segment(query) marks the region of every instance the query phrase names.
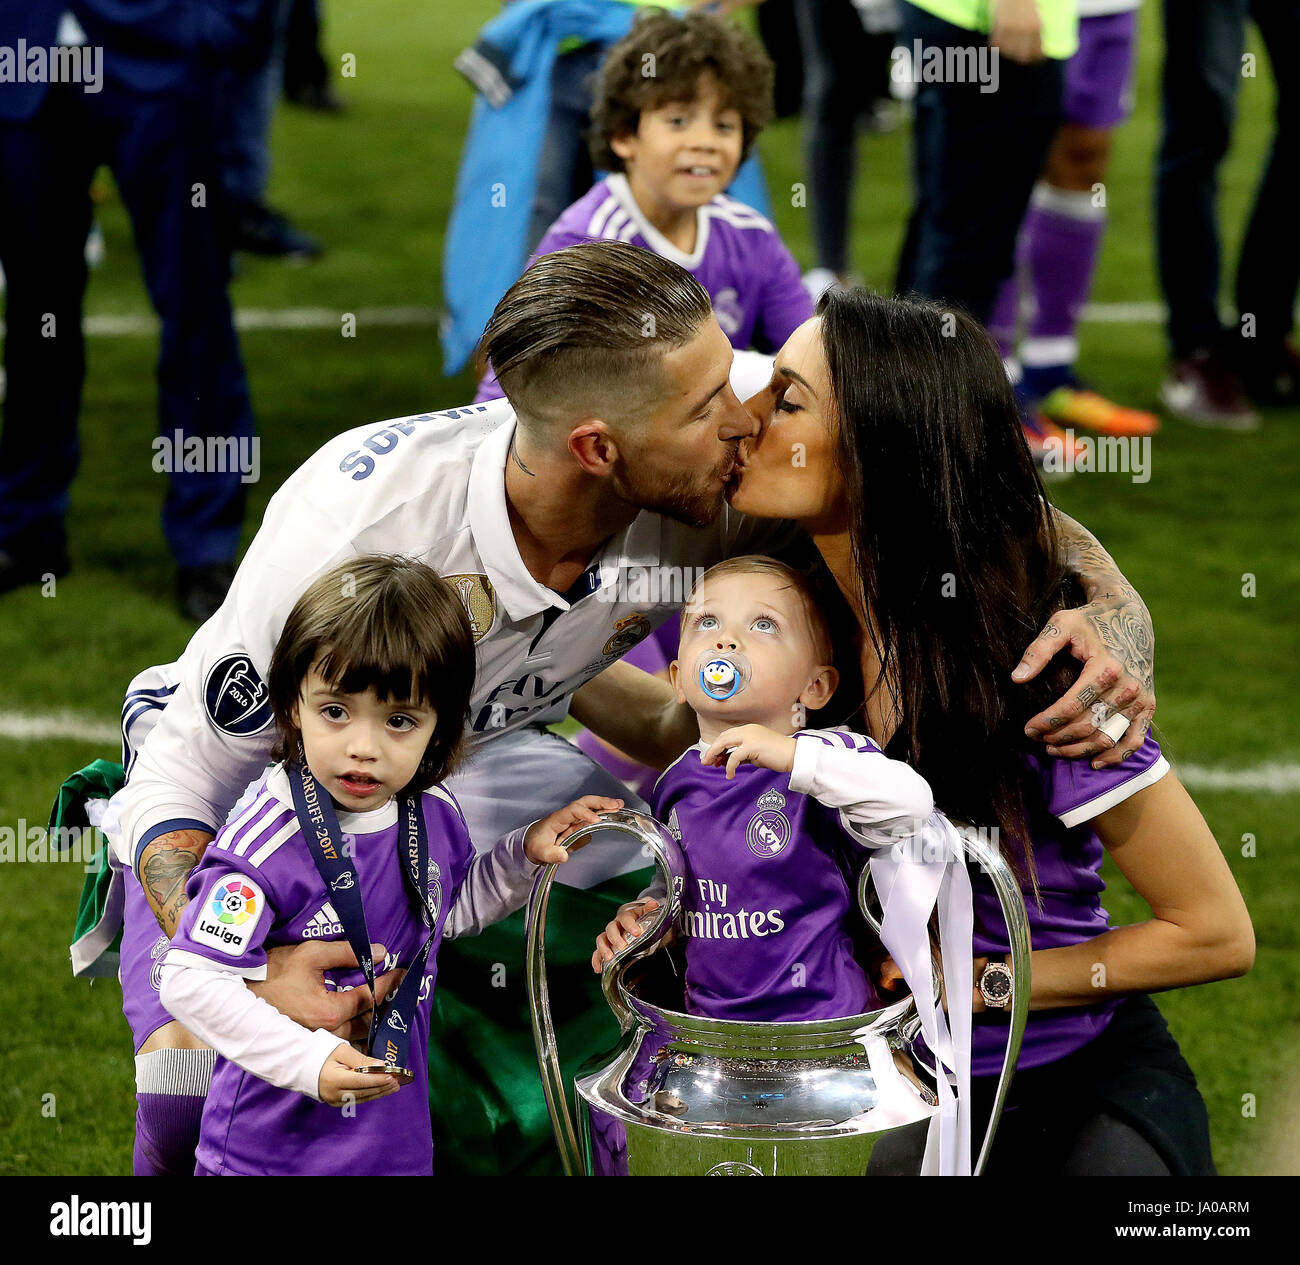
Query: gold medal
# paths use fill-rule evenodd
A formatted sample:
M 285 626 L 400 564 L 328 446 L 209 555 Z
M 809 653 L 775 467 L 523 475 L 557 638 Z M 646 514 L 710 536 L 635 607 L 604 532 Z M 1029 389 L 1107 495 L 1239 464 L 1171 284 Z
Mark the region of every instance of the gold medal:
M 410 1084 L 414 1079 L 414 1072 L 410 1069 L 384 1064 L 357 1067 L 352 1070 L 358 1073 L 377 1075 L 389 1075 L 394 1077 L 404 1084 Z

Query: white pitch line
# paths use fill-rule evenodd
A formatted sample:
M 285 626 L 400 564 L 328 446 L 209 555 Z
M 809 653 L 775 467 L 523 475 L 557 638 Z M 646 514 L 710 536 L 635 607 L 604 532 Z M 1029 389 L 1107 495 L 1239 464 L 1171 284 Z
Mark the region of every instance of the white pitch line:
M 314 307 L 272 309 L 244 308 L 235 310 L 235 324 L 239 331 L 277 330 L 339 330 L 344 314 L 354 315 L 358 329 L 385 327 L 433 327 L 440 323 L 443 315 L 433 306 L 408 305 L 404 306 L 360 308 L 349 314 L 346 309 Z M 1085 323 L 1146 325 L 1164 323 L 1166 312 L 1164 305 L 1157 302 L 1087 304 L 1081 317 Z M 156 335 L 160 326 L 152 312 L 90 315 L 83 318 L 83 331 L 87 337 L 133 337 Z
M 274 309 L 236 309 L 235 324 L 239 331 L 268 330 L 340 330 L 344 315 L 353 315 L 358 329 L 385 327 L 429 327 L 438 325 L 439 313 L 434 307 L 411 306 L 360 308 L 352 311 L 314 307 Z M 150 313 L 86 316 L 83 321 L 83 331 L 87 337 L 122 337 L 154 335 L 159 330 L 158 320 Z
M 1223 769 L 1191 764 L 1174 766 L 1182 782 L 1191 789 L 1257 791 L 1268 793 L 1300 793 L 1300 764 L 1270 762 L 1253 768 L 1243 769 Z
M 29 714 L 14 712 L 0 712 L 0 739 L 31 741 L 43 739 L 64 739 L 81 741 L 91 745 L 110 744 L 116 748 L 121 742 L 120 728 L 115 724 L 66 712 L 47 714 Z M 1251 791 L 1280 794 L 1300 793 L 1300 763 L 1268 762 L 1252 768 L 1232 769 L 1189 764 L 1175 766 L 1180 779 L 1189 789 Z
M 69 739 L 94 744 L 110 743 L 117 747 L 121 744 L 121 726 L 67 712 L 44 714 L 29 714 L 10 712 L 0 712 L 0 737 L 25 741 L 45 739 Z

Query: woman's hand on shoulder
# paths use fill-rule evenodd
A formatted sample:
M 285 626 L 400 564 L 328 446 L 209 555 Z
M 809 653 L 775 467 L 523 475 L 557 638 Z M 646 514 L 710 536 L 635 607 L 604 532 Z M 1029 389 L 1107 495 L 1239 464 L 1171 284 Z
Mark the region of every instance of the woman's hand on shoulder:
M 727 780 L 733 779 L 740 764 L 748 762 L 778 772 L 792 772 L 796 743 L 795 737 L 782 734 L 759 724 L 747 724 L 727 729 L 719 734 L 701 755 L 701 764 L 713 766 L 725 763 Z
M 1157 704 L 1153 687 L 1153 634 L 1147 610 L 1135 596 L 1107 593 L 1081 608 L 1057 611 L 1026 650 L 1012 677 L 1020 684 L 1036 676 L 1051 659 L 1065 650 L 1084 664 L 1077 680 L 1065 696 L 1026 722 L 1026 735 L 1044 743 L 1048 755 L 1072 758 L 1092 758 L 1094 769 L 1117 765 L 1142 746 Z M 1101 730 L 1119 714 L 1129 721 L 1126 729 Z

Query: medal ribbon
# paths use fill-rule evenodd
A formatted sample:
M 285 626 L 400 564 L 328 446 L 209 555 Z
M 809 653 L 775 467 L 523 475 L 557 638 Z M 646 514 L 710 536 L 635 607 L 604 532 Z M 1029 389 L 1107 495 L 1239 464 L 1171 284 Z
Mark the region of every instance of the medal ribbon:
M 419 904 L 428 933 L 396 993 L 381 1010 L 375 991 L 376 976 L 358 877 L 352 858 L 345 853 L 334 804 L 303 762 L 296 760 L 286 768 L 299 825 L 374 999 L 367 1049 L 371 1055 L 394 1067 L 409 1068 L 410 1029 L 418 1009 L 420 991 L 437 924 L 439 897 L 430 898 L 427 883 L 429 853 L 427 831 L 418 793 L 398 796 L 399 822 L 403 829 L 402 872 L 408 888 Z

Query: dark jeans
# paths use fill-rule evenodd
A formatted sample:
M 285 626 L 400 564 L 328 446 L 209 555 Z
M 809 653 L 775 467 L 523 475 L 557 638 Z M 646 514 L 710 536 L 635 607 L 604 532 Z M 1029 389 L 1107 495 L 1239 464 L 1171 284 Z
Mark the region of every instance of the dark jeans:
M 593 43 L 556 57 L 552 70 L 550 115 L 539 159 L 537 185 L 527 233 L 527 253 L 530 257 L 550 226 L 568 206 L 589 190 L 595 181 L 587 140 L 594 79 L 608 46 L 601 43 Z
M 265 201 L 271 166 L 270 141 L 272 121 L 282 90 L 287 36 L 292 0 L 263 0 L 265 15 L 261 55 L 253 66 L 228 66 L 222 71 L 221 92 L 229 114 L 221 134 L 223 187 L 232 208 Z
M 8 383 L 0 445 L 0 547 L 27 557 L 61 551 L 69 490 L 79 459 L 77 425 L 86 366 L 80 312 L 86 283 L 84 244 L 91 217 L 89 182 L 99 164 L 109 164 L 130 217 L 147 287 L 162 324 L 158 374 L 159 420 L 162 435 L 253 437 L 253 417 L 226 289 L 230 262 L 221 242 L 221 192 L 213 176 L 210 90 L 196 74 L 183 91 L 145 95 L 130 93 L 106 77 L 101 92 L 89 95 L 72 85 L 54 85 L 33 118 L 0 122 L 0 257 L 7 279 L 5 362 Z M 168 543 L 181 566 L 228 562 L 237 551 L 246 491 L 237 471 L 172 473 L 162 516 Z M 120 441 L 136 469 L 151 469 L 155 455 L 137 417 L 122 418 Z M 195 206 L 195 186 L 203 188 L 205 206 Z
M 1102 1033 L 1074 1052 L 1048 1064 L 1015 1073 L 985 1173 L 991 1176 L 1215 1176 L 1206 1108 L 1194 1077 L 1158 1008 L 1148 995 L 1127 997 Z M 867 1175 L 906 1175 L 918 1173 L 925 1147 L 925 1122 L 895 1130 L 875 1144 Z M 995 1097 L 997 1077 L 972 1078 L 972 1164 L 977 1160 Z
M 887 84 L 888 51 L 893 39 L 868 36 L 851 0 L 794 0 L 794 11 L 803 58 L 803 112 L 805 161 L 808 175 L 816 265 L 841 273 L 849 269 L 848 231 L 857 153 L 857 124 L 860 113 L 874 100 L 880 79 L 872 73 L 873 60 Z
M 1239 312 L 1255 316 L 1254 347 L 1274 349 L 1291 329 L 1300 271 L 1300 241 L 1290 192 L 1300 158 L 1300 89 L 1295 76 L 1295 57 L 1300 45 L 1300 3 L 1293 0 L 1168 0 L 1163 7 L 1166 53 L 1163 74 L 1163 129 L 1156 168 L 1155 209 L 1159 276 L 1169 310 L 1168 335 L 1174 356 L 1182 359 L 1198 349 L 1220 347 L 1224 337 L 1218 311 L 1221 258 L 1216 209 L 1218 167 L 1230 144 L 1243 72 L 1244 30 L 1247 15 L 1254 19 L 1263 37 L 1277 86 L 1276 127 L 1271 155 L 1258 189 L 1237 272 L 1236 299 Z
M 285 37 L 283 76 L 285 90 L 290 95 L 303 90 L 325 90 L 331 81 L 330 69 L 321 51 L 321 18 L 318 0 L 292 0 Z
M 1000 284 L 1012 272 L 1017 233 L 1061 116 L 1063 63 L 1050 59 L 1028 67 L 999 56 L 997 91 L 981 92 L 980 82 L 919 82 L 916 87 L 913 151 L 914 203 L 898 276 L 898 289 L 958 305 L 986 325 Z M 919 39 L 925 48 L 982 48 L 988 37 L 947 23 L 911 4 L 903 3 L 900 42 L 909 51 Z

